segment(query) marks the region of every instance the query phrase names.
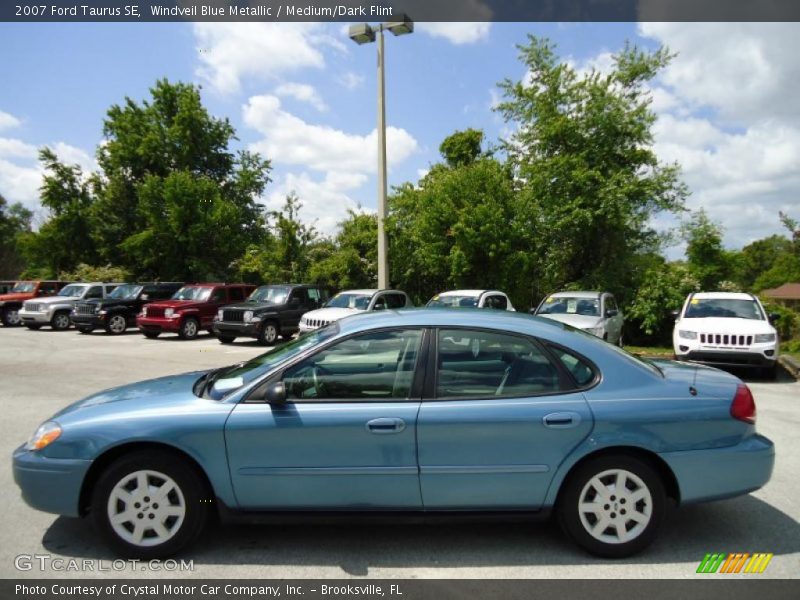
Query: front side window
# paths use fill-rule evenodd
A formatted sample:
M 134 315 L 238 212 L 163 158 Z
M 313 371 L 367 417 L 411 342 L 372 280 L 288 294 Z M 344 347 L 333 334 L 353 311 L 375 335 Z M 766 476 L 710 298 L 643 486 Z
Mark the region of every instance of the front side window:
M 605 303 L 605 308 L 606 312 L 607 312 L 611 310 L 617 310 L 617 306 L 615 300 L 613 296 L 606 296 Z
M 507 310 L 508 304 L 506 297 L 499 295 L 493 295 L 488 297 L 485 303 L 486 308 L 501 310 Z
M 229 288 L 229 302 L 238 302 L 244 300 L 244 292 L 243 288 L 237 287 Z
M 289 288 L 282 286 L 261 286 L 251 293 L 247 300 L 249 302 L 254 302 L 280 305 L 285 303 L 289 292 Z
M 447 295 L 436 295 L 427 304 L 428 307 L 459 308 L 473 308 L 477 307 L 479 298 L 475 296 Z
M 94 286 L 86 293 L 85 297 L 86 299 L 103 298 L 103 293 L 102 286 Z
M 405 399 L 409 396 L 421 339 L 421 331 L 415 329 L 372 332 L 344 340 L 287 369 L 283 378 L 286 387 L 288 399 L 313 401 L 340 400 L 372 400 Z
M 210 296 L 209 302 L 214 303 L 222 303 L 226 302 L 226 290 L 223 288 L 215 288 Z
M 36 283 L 31 282 L 17 282 L 12 288 L 9 293 L 29 293 L 34 291 Z
M 436 395 L 439 399 L 462 398 L 514 397 L 545 394 L 560 391 L 559 372 L 538 346 L 526 338 L 494 332 L 441 329 L 438 334 L 438 351 Z
M 706 318 L 710 317 L 727 318 L 738 318 L 752 320 L 764 320 L 763 314 L 759 306 L 754 300 L 736 299 L 707 299 L 693 298 L 689 303 L 685 312 L 684 318 Z
M 311 301 L 315 303 L 315 304 L 319 303 L 320 299 L 320 294 L 319 289 L 315 288 L 310 288 L 306 291 L 308 291 L 308 295 Z
M 385 296 L 388 309 L 397 309 L 404 308 L 406 304 L 406 298 L 403 294 L 392 293 Z

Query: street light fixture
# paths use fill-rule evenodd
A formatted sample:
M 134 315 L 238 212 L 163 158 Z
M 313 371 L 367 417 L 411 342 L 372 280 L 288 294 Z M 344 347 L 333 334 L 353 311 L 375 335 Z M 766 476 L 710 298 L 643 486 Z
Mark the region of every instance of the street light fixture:
M 399 14 L 397 20 L 373 26 L 365 23 L 351 26 L 349 30 L 349 36 L 352 40 L 360 45 L 373 42 L 377 39 L 378 43 L 378 124 L 377 128 L 378 146 L 378 213 L 377 217 L 378 233 L 378 287 L 384 289 L 389 287 L 388 253 L 385 226 L 385 219 L 387 215 L 387 169 L 386 146 L 385 92 L 384 63 L 384 38 L 383 33 L 386 29 L 396 36 L 413 33 L 414 23 L 404 14 Z

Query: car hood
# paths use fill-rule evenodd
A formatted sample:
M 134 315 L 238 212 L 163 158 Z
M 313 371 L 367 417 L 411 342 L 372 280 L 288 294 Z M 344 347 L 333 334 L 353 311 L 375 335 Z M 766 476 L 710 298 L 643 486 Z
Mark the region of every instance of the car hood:
M 106 299 L 92 298 L 94 299 L 84 300 L 79 303 L 81 304 L 96 305 L 100 304 L 104 307 L 107 307 L 123 305 L 133 304 L 137 301 L 135 299 L 131 299 L 127 300 L 123 299 Z
M 0 302 L 13 301 L 23 301 L 28 300 L 35 297 L 35 295 L 31 293 L 11 293 L 0 295 Z
M 702 333 L 741 334 L 773 333 L 775 330 L 767 321 L 759 320 L 736 318 L 724 318 L 714 317 L 712 318 L 683 318 L 676 325 L 677 329 Z
M 148 307 L 169 308 L 178 308 L 180 309 L 193 308 L 208 304 L 208 302 L 202 301 L 203 302 L 187 300 L 165 300 L 147 304 Z
M 84 409 L 105 404 L 122 402 L 152 405 L 173 402 L 179 397 L 189 398 L 195 400 L 192 390 L 194 384 L 205 371 L 198 371 L 137 382 L 109 389 L 93 394 L 66 407 L 54 415 L 53 419 Z
M 75 302 L 81 299 L 79 296 L 50 296 L 43 298 L 35 298 L 36 302 L 47 305 L 64 303 L 67 302 Z
M 352 308 L 345 308 L 331 307 L 329 308 L 323 308 L 311 311 L 304 314 L 304 319 L 317 319 L 329 321 L 335 321 L 351 315 L 361 313 L 366 311 Z
M 538 314 L 538 316 L 563 323 L 579 329 L 588 329 L 598 327 L 602 325 L 602 319 L 597 316 L 591 316 L 572 314 Z
M 284 304 L 278 304 L 266 302 L 243 302 L 239 303 L 224 306 L 225 309 L 249 311 L 254 311 L 254 312 L 273 309 L 284 306 Z

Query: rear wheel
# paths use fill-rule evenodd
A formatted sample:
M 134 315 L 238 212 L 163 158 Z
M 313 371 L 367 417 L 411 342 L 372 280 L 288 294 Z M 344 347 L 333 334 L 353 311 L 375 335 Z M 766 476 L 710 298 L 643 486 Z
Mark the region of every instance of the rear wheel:
M 68 329 L 70 325 L 70 320 L 68 311 L 60 311 L 55 313 L 50 322 L 52 329 L 56 331 L 62 331 Z
M 569 478 L 561 492 L 557 508 L 559 522 L 566 533 L 579 545 L 594 555 L 610 558 L 622 558 L 638 553 L 652 542 L 664 517 L 666 501 L 666 495 L 663 484 L 657 472 L 647 462 L 623 454 L 598 458 L 580 466 Z
M 279 335 L 279 331 L 277 323 L 273 321 L 266 321 L 262 326 L 259 332 L 258 340 L 261 345 L 271 346 L 275 344 Z
M 21 325 L 21 319 L 19 316 L 19 308 L 4 308 L 0 314 L 0 320 L 2 320 L 3 325 L 8 327 L 17 326 Z
M 217 337 L 220 342 L 224 344 L 229 344 L 235 341 L 236 337 L 232 336 L 217 334 Z
M 152 559 L 172 555 L 196 540 L 207 523 L 210 513 L 210 498 L 205 481 L 192 465 L 172 454 L 155 451 L 141 451 L 123 457 L 110 465 L 99 478 L 92 494 L 91 512 L 95 525 L 112 549 L 122 556 Z
M 194 339 L 198 336 L 199 330 L 199 322 L 193 317 L 187 317 L 181 324 L 180 329 L 178 334 L 181 339 L 188 340 Z
M 110 315 L 107 321 L 105 328 L 108 333 L 114 335 L 119 335 L 125 332 L 127 328 L 127 320 L 125 316 L 120 314 Z

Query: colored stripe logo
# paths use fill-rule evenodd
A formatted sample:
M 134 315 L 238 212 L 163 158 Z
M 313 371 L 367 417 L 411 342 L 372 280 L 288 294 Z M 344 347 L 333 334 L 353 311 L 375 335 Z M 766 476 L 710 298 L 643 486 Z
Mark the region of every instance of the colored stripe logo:
M 706 574 L 716 573 L 723 574 L 759 574 L 764 572 L 767 566 L 773 557 L 773 553 L 707 553 L 699 565 L 696 571 L 697 573 Z

